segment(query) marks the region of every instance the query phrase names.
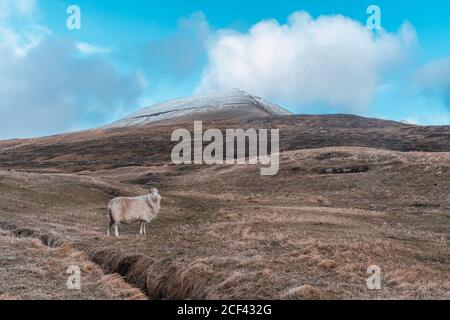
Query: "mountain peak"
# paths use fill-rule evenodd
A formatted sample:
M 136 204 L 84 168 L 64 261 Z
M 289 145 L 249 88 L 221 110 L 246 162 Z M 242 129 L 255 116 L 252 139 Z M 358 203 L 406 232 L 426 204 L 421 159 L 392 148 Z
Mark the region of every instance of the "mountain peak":
M 215 93 L 168 101 L 145 108 L 139 110 L 118 121 L 106 126 L 107 129 L 140 126 L 157 122 L 179 120 L 218 120 L 234 118 L 241 118 L 246 119 L 256 117 L 291 115 L 290 112 L 259 97 L 250 94 L 240 89 L 235 88 Z

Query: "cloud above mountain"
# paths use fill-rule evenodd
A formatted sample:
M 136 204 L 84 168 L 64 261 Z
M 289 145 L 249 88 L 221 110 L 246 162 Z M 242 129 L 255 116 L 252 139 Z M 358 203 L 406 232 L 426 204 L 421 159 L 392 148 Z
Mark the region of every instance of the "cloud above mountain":
M 137 102 L 146 84 L 145 78 L 138 72 L 123 72 L 97 50 L 93 52 L 93 46 L 78 43 L 70 40 L 65 40 L 55 36 L 43 26 L 35 22 L 32 10 L 37 10 L 33 1 L 23 0 L 7 6 L 9 12 L 3 14 L 0 20 L 0 114 L 0 138 L 22 137 L 51 134 L 84 128 L 115 119 L 117 115 Z M 24 20 L 19 27 L 11 22 L 12 18 Z
M 242 33 L 229 30 L 219 30 L 208 45 L 208 65 L 204 68 L 201 82 L 195 91 L 206 92 L 233 87 L 237 87 L 283 104 L 291 105 L 300 112 L 305 105 L 325 105 L 344 108 L 351 111 L 360 110 L 367 107 L 373 100 L 378 87 L 383 84 L 383 76 L 406 60 L 408 50 L 416 41 L 415 29 L 407 23 L 403 24 L 397 33 L 382 31 L 374 33 L 357 21 L 340 15 L 319 17 L 315 19 L 305 12 L 295 12 L 288 19 L 287 24 L 281 24 L 275 20 L 264 20 L 251 27 L 248 32 Z
M 36 0 L 0 0 L 0 115 L 0 138 L 23 137 L 50 134 L 98 126 L 113 121 L 138 108 L 160 101 L 200 93 L 207 93 L 234 88 L 239 88 L 283 106 L 294 112 L 347 112 L 373 116 L 384 115 L 398 119 L 429 113 L 429 101 L 433 102 L 440 113 L 447 114 L 450 106 L 450 58 L 434 61 L 419 68 L 412 79 L 419 91 L 411 90 L 409 57 L 418 41 L 415 29 L 406 22 L 396 32 L 383 30 L 371 31 L 361 22 L 345 16 L 337 15 L 313 17 L 305 12 L 293 12 L 284 23 L 274 19 L 262 20 L 249 27 L 229 20 L 221 29 L 202 12 L 197 12 L 181 17 L 173 15 L 177 22 L 169 27 L 139 28 L 126 24 L 125 34 L 134 36 L 116 41 L 117 36 L 99 19 L 99 25 L 91 24 L 92 32 L 60 30 L 52 24 L 54 30 L 50 30 L 41 20 L 49 11 L 41 12 Z M 58 24 L 67 11 L 61 9 Z M 416 102 L 415 110 L 410 102 Z

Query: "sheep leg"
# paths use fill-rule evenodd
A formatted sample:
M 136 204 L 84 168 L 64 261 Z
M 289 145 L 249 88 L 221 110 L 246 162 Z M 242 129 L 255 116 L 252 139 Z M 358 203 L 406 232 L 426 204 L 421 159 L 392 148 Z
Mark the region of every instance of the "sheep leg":
M 109 225 L 107 231 L 107 236 L 110 236 L 110 231 L 111 227 L 115 224 L 114 223 L 111 219 L 109 222 Z
M 145 222 L 141 221 L 140 231 L 139 234 L 142 235 L 144 234 L 144 223 Z
M 146 234 L 146 223 L 144 220 L 143 225 L 143 232 L 145 236 Z
M 118 237 L 119 237 L 118 226 L 117 222 L 115 225 L 115 236 Z

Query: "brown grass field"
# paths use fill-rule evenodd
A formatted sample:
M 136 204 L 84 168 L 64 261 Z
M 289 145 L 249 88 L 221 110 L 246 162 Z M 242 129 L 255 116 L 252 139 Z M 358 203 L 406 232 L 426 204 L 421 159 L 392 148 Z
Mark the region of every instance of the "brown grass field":
M 104 132 L 100 130 L 33 140 L 0 141 L 0 299 L 365 299 L 450 299 L 450 127 L 422 127 L 350 118 L 294 118 L 256 120 L 244 123 L 228 121 L 209 124 L 216 127 L 265 125 L 280 127 L 282 151 L 279 175 L 261 178 L 258 166 L 174 166 L 169 160 L 171 146 L 169 134 L 176 124 Z M 106 205 L 114 196 L 144 195 L 152 187 L 158 187 L 163 197 L 161 215 L 147 229 L 148 236 L 138 236 L 139 225 L 123 226 L 119 238 L 106 237 L 107 218 Z M 82 289 L 73 291 L 66 288 L 67 266 L 79 265 L 82 271 Z M 378 264 L 382 272 L 382 290 L 367 290 L 367 267 Z M 355 173 L 339 174 L 337 169 L 357 169 Z

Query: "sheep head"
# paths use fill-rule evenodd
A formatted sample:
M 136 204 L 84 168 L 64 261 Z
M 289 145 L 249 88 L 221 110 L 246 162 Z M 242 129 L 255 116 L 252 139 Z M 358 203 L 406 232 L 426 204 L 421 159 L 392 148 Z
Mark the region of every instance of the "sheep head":
M 157 188 L 153 188 L 149 191 L 149 195 L 151 199 L 151 203 L 152 201 L 155 205 L 156 203 L 156 207 L 159 211 L 160 207 L 161 197 L 158 189 Z

